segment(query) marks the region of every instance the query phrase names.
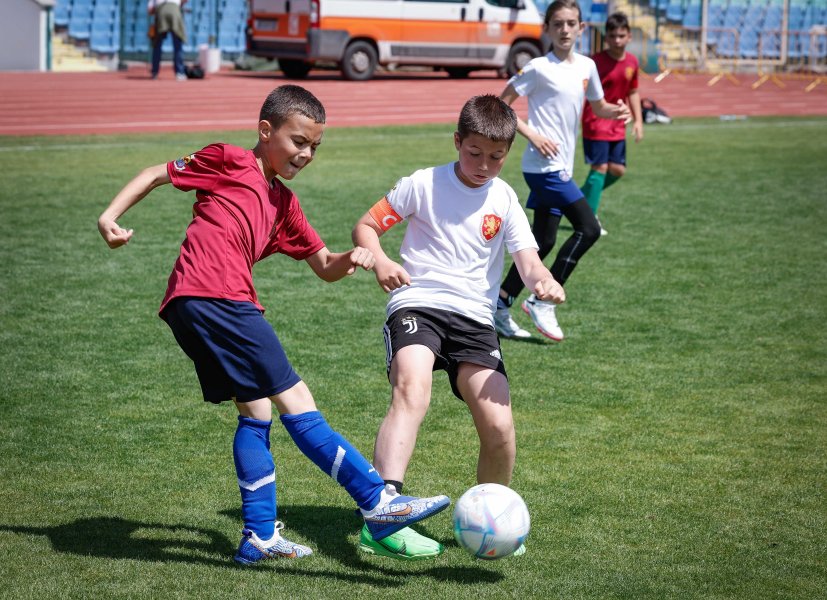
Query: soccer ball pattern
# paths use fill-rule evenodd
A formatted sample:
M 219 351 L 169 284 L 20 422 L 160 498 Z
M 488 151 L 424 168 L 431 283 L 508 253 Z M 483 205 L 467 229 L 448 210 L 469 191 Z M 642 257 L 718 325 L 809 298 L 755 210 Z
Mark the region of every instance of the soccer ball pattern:
M 526 505 L 518 493 L 503 485 L 489 483 L 475 486 L 466 491 L 455 504 L 453 519 L 454 537 L 461 546 L 476 557 L 488 560 L 500 559 L 511 555 L 517 550 L 527 537 L 530 527 L 530 518 Z

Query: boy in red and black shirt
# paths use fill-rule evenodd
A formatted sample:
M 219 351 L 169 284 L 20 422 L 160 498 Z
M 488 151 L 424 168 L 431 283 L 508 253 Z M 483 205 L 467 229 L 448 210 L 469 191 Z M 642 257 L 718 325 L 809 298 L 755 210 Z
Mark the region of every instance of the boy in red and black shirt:
M 251 150 L 227 144 L 213 144 L 179 159 L 145 168 L 117 194 L 98 220 L 99 231 L 110 248 L 122 247 L 130 241 L 134 230 L 122 228 L 117 221 L 156 187 L 169 184 L 182 191 L 196 191 L 192 217 L 159 312 L 184 352 L 193 361 L 205 401 L 217 404 L 232 400 L 239 413 L 233 444 L 233 457 L 240 492 L 244 527 L 235 560 L 245 566 L 276 557 L 299 558 L 312 554 L 311 548 L 282 537 L 283 524 L 277 517 L 275 466 L 269 446 L 274 406 L 284 427 L 302 452 L 353 497 L 365 521 L 362 538 L 400 548 L 409 525 L 442 511 L 450 502 L 446 496 L 422 498 L 399 495 L 343 436 L 331 428 L 318 410 L 310 390 L 291 365 L 272 326 L 265 318 L 253 284 L 253 264 L 277 252 L 307 263 L 316 276 L 331 283 L 352 274 L 359 268 L 371 271 L 376 261 L 370 250 L 358 246 L 346 252 L 331 252 L 308 222 L 296 195 L 280 180 L 289 181 L 311 163 L 322 140 L 326 117 L 322 104 L 310 92 L 298 86 L 286 85 L 273 89 L 263 104 L 257 126 L 257 144 Z
M 606 101 L 612 104 L 627 102 L 631 110 L 633 125 L 633 133 L 636 143 L 643 138 L 643 124 L 640 97 L 638 91 L 638 75 L 639 67 L 637 58 L 624 50 L 631 39 L 628 19 L 623 12 L 615 12 L 607 18 L 605 29 L 605 38 L 607 49 L 592 56 L 595 62 L 604 91 Z M 626 172 L 625 122 L 615 120 L 603 119 L 596 116 L 587 102 L 582 117 L 584 150 L 586 163 L 591 165 L 591 169 L 581 190 L 593 212 L 597 214 L 602 191 L 614 183 Z

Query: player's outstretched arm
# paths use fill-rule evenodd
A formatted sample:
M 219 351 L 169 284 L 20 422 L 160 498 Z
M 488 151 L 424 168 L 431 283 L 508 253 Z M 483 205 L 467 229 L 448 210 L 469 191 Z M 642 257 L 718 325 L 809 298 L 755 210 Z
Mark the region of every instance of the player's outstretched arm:
M 516 252 L 511 256 L 526 287 L 532 291 L 538 299 L 559 304 L 564 302 L 566 298 L 564 289 L 553 277 L 543 263 L 535 249 L 531 248 Z
M 385 197 L 361 217 L 354 227 L 352 233 L 352 239 L 355 244 L 368 248 L 373 254 L 376 260 L 374 271 L 378 284 L 386 293 L 403 286 L 410 284 L 410 276 L 404 268 L 387 256 L 381 246 L 379 239 L 389 228 L 402 220 L 390 206 Z
M 114 249 L 127 244 L 133 235 L 133 230 L 121 228 L 117 223 L 118 219 L 130 208 L 140 201 L 153 189 L 171 182 L 165 164 L 160 164 L 145 169 L 129 182 L 115 197 L 107 208 L 100 216 L 98 222 L 98 230 L 110 248 Z
M 372 252 L 364 247 L 356 246 L 350 251 L 339 253 L 332 253 L 325 247 L 305 260 L 317 276 L 327 282 L 334 282 L 354 273 L 359 266 L 365 270 L 373 269 L 375 262 Z
M 595 115 L 601 118 L 620 120 L 627 122 L 632 119 L 632 114 L 628 106 L 621 100 L 616 104 L 611 104 L 603 98 L 599 100 L 593 101 L 589 101 Z

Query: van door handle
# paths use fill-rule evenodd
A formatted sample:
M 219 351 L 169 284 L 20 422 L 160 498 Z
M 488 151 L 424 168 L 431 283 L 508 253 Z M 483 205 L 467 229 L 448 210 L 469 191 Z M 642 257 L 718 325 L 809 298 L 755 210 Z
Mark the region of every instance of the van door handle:
M 290 0 L 287 0 L 285 4 L 285 13 L 290 13 Z
M 465 21 L 466 17 L 466 8 L 464 7 L 462 7 L 460 13 L 461 21 Z
M 484 8 L 480 7 L 482 8 L 479 8 L 479 21 L 483 21 L 484 17 Z

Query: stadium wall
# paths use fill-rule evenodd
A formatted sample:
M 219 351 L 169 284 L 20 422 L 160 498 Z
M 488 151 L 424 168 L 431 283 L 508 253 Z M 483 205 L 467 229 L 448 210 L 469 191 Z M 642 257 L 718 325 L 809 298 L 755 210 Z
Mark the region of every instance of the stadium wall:
M 51 67 L 50 58 L 52 23 L 52 10 L 57 0 L 3 0 L 0 4 L 0 70 L 15 71 L 48 71 Z

